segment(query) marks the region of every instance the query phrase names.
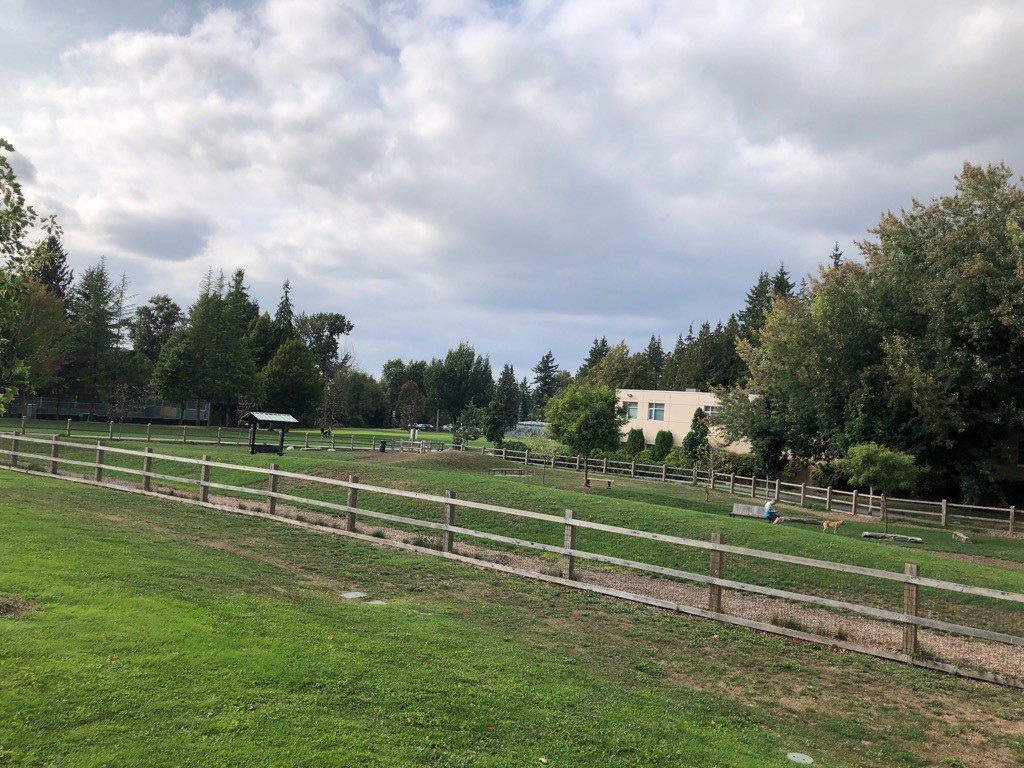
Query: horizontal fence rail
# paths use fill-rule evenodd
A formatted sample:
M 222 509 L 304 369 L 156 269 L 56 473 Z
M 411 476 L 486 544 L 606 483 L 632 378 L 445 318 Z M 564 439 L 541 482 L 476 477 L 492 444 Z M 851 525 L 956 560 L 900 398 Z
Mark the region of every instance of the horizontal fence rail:
M 451 493 L 432 494 L 361 484 L 356 475 L 344 480 L 284 471 L 274 464 L 267 468 L 161 454 L 118 447 L 101 441 L 93 444 L 0 433 L 0 468 L 195 502 L 241 514 L 401 548 L 773 633 L 1024 689 L 1024 594 L 925 577 L 914 563 L 897 572 L 726 545 L 718 533 L 705 541 L 579 519 L 571 509 L 558 516 L 458 498 Z M 541 462 L 559 464 L 559 457 L 538 457 Z M 605 473 L 616 468 L 601 460 Z

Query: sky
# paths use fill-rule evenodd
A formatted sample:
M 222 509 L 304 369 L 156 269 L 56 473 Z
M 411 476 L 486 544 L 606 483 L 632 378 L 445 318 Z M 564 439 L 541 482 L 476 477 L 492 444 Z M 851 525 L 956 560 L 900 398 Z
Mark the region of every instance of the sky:
M 113 276 L 126 275 L 137 305 L 162 292 L 187 308 L 208 271 L 244 269 L 253 296 L 273 315 L 287 278 L 298 310 L 343 312 L 355 327 L 345 344 L 356 365 L 377 377 L 386 359 L 429 360 L 466 341 L 490 359 L 495 374 L 510 362 L 521 379 L 549 349 L 560 367 L 575 373 L 596 337 L 642 349 L 654 333 L 668 351 L 688 328 L 738 312 L 759 273 L 785 267 L 798 282 L 827 260 L 836 242 L 850 259 L 883 213 L 951 192 L 964 163 L 1004 163 L 1024 173 L 1024 3 L 901 0 L 665 2 L 654 0 L 267 0 L 263 2 L 0 0 L 0 134 L 17 148 L 11 161 L 39 214 L 57 214 L 75 274 L 103 259 Z

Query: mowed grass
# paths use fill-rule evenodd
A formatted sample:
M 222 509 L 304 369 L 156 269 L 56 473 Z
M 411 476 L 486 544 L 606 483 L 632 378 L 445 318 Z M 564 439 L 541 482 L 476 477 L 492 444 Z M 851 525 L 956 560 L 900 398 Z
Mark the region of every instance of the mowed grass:
M 0 765 L 420 765 L 551 766 L 783 766 L 789 750 L 811 754 L 819 765 L 856 766 L 1013 765 L 1024 758 L 1024 706 L 1017 692 L 798 644 L 406 553 L 186 505 L 0 472 L 0 605 L 29 600 L 30 610 L 0 619 Z M 353 589 L 368 595 L 353 601 L 340 596 Z

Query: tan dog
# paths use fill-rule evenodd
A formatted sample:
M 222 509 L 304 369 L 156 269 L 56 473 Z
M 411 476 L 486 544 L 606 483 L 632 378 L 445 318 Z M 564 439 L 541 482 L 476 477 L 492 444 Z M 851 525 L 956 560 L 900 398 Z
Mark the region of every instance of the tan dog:
M 845 520 L 839 520 L 831 521 L 827 520 L 822 522 L 823 528 L 823 532 L 827 532 L 830 530 L 834 533 L 838 534 L 838 528 L 844 524 Z

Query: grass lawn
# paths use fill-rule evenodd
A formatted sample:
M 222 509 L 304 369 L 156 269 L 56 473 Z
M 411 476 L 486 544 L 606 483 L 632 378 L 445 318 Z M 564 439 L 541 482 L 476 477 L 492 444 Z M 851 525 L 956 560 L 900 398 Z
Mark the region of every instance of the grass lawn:
M 1024 703 L 1019 692 L 835 652 L 401 552 L 184 505 L 24 476 L 0 474 L 0 765 L 174 765 L 563 766 L 785 766 L 787 751 L 807 753 L 826 766 L 1012 766 L 1024 762 Z M 424 473 L 440 472 L 445 483 L 457 480 L 456 469 L 410 465 L 404 481 L 395 465 L 357 463 L 361 475 L 380 473 L 397 483 L 430 484 Z M 535 487 L 538 499 L 569 490 Z M 367 598 L 345 599 L 348 591 L 365 592 Z M 296 454 L 295 467 L 315 457 Z

